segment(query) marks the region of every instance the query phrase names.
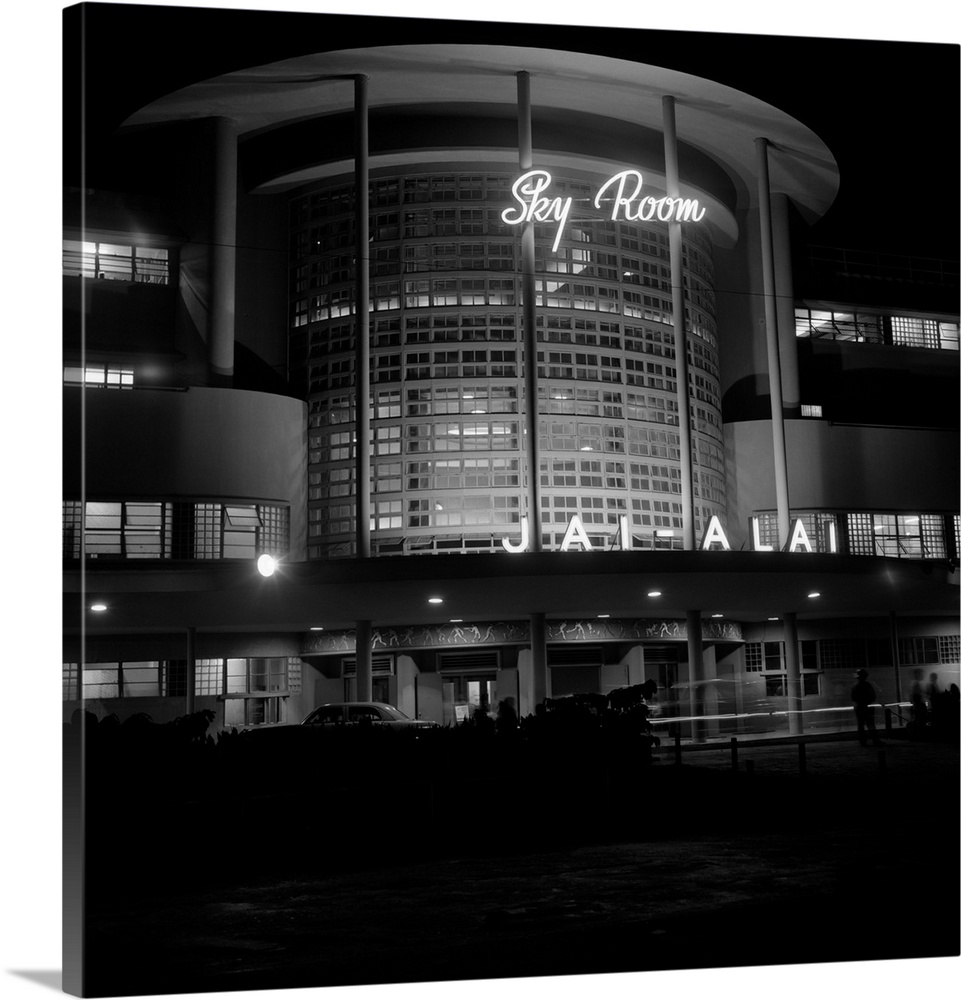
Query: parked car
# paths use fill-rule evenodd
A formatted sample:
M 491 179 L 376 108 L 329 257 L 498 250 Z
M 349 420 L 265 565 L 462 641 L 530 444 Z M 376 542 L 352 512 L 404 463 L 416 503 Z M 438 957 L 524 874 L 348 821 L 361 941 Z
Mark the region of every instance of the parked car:
M 311 726 L 369 725 L 399 730 L 405 730 L 415 728 L 437 728 L 437 723 L 425 720 L 417 720 L 411 719 L 394 707 L 384 703 L 374 702 L 350 702 L 327 704 L 319 707 L 311 712 L 300 725 Z

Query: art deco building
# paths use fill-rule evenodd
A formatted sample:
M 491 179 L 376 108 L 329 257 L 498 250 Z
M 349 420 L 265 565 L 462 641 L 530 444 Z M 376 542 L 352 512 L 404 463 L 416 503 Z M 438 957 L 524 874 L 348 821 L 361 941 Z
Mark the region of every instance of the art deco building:
M 841 178 L 835 157 L 809 126 L 746 92 L 661 66 L 556 47 L 416 43 L 367 46 L 355 36 L 341 47 L 240 69 L 158 95 L 90 155 L 111 164 L 102 188 L 67 191 L 64 239 L 65 586 L 64 709 L 170 718 L 208 706 L 220 727 L 300 721 L 317 704 L 351 698 L 387 700 L 410 714 L 451 724 L 510 695 L 527 715 L 543 700 L 657 681 L 657 725 L 689 736 L 847 724 L 852 672 L 866 666 L 896 722 L 916 668 L 958 683 L 958 268 L 908 246 L 897 270 L 876 255 L 811 249 L 804 233 L 833 204 Z M 279 560 L 273 576 L 257 574 L 260 555 Z

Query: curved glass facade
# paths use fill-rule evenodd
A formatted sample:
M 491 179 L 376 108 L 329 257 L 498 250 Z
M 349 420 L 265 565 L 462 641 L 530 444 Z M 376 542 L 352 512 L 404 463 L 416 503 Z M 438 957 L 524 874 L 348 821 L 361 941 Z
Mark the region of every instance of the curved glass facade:
M 512 204 L 510 172 L 411 172 L 377 177 L 370 184 L 371 496 L 372 553 L 377 554 L 502 551 L 501 538 L 515 537 L 526 508 L 520 230 L 503 222 L 500 214 Z M 593 207 L 594 177 L 554 176 L 556 194 L 573 199 L 573 210 L 555 251 L 556 225 L 535 225 L 540 465 L 544 549 L 558 549 L 572 515 L 577 514 L 594 548 L 612 547 L 622 517 L 627 517 L 635 547 L 681 545 L 680 465 L 668 224 L 615 222 Z M 291 261 L 290 364 L 309 401 L 309 557 L 319 559 L 353 554 L 355 529 L 353 346 L 354 250 L 353 185 L 341 179 L 302 189 L 291 199 Z M 685 224 L 683 258 L 697 529 L 724 509 L 724 477 L 711 240 L 705 228 Z

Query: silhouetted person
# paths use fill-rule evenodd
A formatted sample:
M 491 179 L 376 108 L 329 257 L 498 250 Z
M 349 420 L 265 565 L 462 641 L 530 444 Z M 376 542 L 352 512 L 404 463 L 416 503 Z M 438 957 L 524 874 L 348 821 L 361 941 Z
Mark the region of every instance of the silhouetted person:
M 486 704 L 482 704 L 476 708 L 470 718 L 470 722 L 478 733 L 484 735 L 494 732 L 495 726 L 494 720 L 491 719 Z
M 923 669 L 914 669 L 914 680 L 911 688 L 910 697 L 914 725 L 918 733 L 921 734 L 928 722 L 928 709 L 923 682 Z
M 497 733 L 504 735 L 511 735 L 516 731 L 518 724 L 518 718 L 514 706 L 514 699 L 511 697 L 506 697 L 498 704 L 498 712 L 496 721 Z
M 945 728 L 947 721 L 946 717 L 950 696 L 948 691 L 943 691 L 938 684 L 938 677 L 937 673 L 931 673 L 925 689 L 931 727 L 940 735 Z
M 857 673 L 858 680 L 852 688 L 851 695 L 854 704 L 859 742 L 863 746 L 867 746 L 867 739 L 869 734 L 874 745 L 880 745 L 875 726 L 873 704 L 876 700 L 876 693 L 872 685 L 867 681 L 868 671 L 861 668 Z

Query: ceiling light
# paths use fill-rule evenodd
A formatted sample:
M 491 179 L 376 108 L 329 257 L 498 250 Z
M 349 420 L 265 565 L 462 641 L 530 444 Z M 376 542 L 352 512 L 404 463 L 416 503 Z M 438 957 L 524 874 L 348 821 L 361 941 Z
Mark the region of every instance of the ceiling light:
M 107 605 L 100 603 L 90 605 L 90 610 L 96 612 L 102 612 L 107 610 Z
M 443 603 L 443 599 L 439 597 L 432 597 L 428 599 L 428 603 L 435 604 L 439 604 Z
M 610 618 L 610 614 L 600 614 L 596 616 L 599 618 L 605 619 Z
M 311 631 L 323 631 L 325 627 L 319 626 L 315 626 L 310 628 Z
M 654 590 L 647 593 L 647 597 L 658 597 L 662 595 L 661 591 Z
M 807 594 L 809 599 L 816 598 L 820 597 L 821 596 L 820 592 L 814 591 L 813 591 Z
M 259 557 L 257 561 L 257 568 L 261 575 L 265 577 L 270 577 L 275 572 L 277 564 L 276 560 L 270 555 L 264 554 Z
M 722 618 L 724 614 L 718 613 L 712 614 L 711 618 Z

